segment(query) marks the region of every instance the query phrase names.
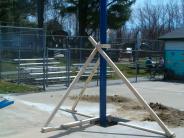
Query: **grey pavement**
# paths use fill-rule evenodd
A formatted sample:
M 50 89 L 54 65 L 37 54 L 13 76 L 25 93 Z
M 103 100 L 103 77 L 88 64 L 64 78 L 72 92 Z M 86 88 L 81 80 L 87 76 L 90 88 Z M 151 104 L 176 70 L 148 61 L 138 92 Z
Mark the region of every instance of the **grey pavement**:
M 146 137 L 151 138 L 163 138 L 163 136 L 158 135 L 122 126 L 117 125 L 105 128 L 98 126 L 90 126 L 79 128 L 58 131 L 41 134 L 40 130 L 58 102 L 63 96 L 66 91 L 66 89 L 58 91 L 51 91 L 39 93 L 35 93 L 22 95 L 3 95 L 15 100 L 15 104 L 9 107 L 0 110 L 0 131 L 1 129 L 0 137 L 5 138 L 56 138 L 62 137 L 67 138 L 105 138 L 142 138 Z M 184 110 L 184 87 L 183 83 L 160 82 L 158 81 L 144 81 L 146 82 L 133 83 L 133 85 L 148 102 L 158 102 L 168 106 L 174 107 L 181 110 Z M 108 95 L 120 95 L 136 99 L 134 95 L 129 90 L 125 85 L 120 82 L 116 82 L 116 84 L 108 85 L 107 90 Z M 98 115 L 98 103 L 89 103 L 81 102 L 78 108 L 87 113 L 94 112 L 95 115 Z M 72 116 L 59 111 L 51 125 L 59 125 L 63 122 L 68 122 L 73 121 Z M 144 127 L 160 130 L 159 126 L 154 122 L 136 121 L 132 121 L 132 122 Z M 184 138 L 184 128 L 180 127 L 175 128 L 169 128 L 176 133 L 176 138 Z M 99 88 L 94 86 L 87 89 L 86 94 L 91 95 L 99 95 Z M 79 87 L 72 91 L 72 95 L 77 95 L 80 91 Z M 71 106 L 72 102 L 71 100 L 67 100 L 65 104 L 67 107 Z M 111 110 L 116 110 L 115 105 L 110 105 Z

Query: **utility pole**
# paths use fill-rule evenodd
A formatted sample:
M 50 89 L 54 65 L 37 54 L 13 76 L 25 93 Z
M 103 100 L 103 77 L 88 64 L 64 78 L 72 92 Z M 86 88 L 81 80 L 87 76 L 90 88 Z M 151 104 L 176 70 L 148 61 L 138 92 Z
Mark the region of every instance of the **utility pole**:
M 100 55 L 100 125 L 104 127 L 107 126 L 106 108 L 106 84 L 107 86 L 106 81 L 106 68 L 107 64 L 105 59 Z M 107 32 L 107 0 L 100 0 L 100 42 L 101 44 L 105 44 L 106 43 L 107 35 L 106 30 Z

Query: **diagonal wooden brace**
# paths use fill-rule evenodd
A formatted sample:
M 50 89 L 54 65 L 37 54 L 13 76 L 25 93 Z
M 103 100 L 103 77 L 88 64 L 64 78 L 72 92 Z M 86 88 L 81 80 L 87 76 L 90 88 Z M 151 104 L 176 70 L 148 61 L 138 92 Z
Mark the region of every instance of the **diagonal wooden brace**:
M 93 39 L 94 38 L 90 36 L 89 39 L 92 44 L 98 51 L 101 55 L 113 69 L 120 78 L 124 81 L 127 86 L 136 97 L 139 101 L 144 107 L 151 115 L 156 121 L 159 125 L 164 131 L 166 134 L 166 136 L 170 137 L 174 137 L 175 134 L 168 129 L 168 128 L 161 120 L 157 115 L 147 103 L 145 100 L 133 86 L 129 81 L 119 69 L 108 56 L 102 49 L 100 45 L 101 44 L 99 44 Z
M 77 99 L 74 103 L 72 107 L 72 111 L 75 111 L 75 109 L 77 105 L 84 93 L 86 89 L 88 84 L 89 84 L 97 70 L 99 65 L 99 59 L 98 59 L 92 71 L 88 77 L 86 81 L 84 86 L 81 91 L 78 98 Z
M 53 111 L 52 113 L 45 124 L 44 127 L 47 127 L 49 123 L 50 123 L 57 112 L 60 108 L 63 103 L 68 96 L 71 91 L 76 83 L 77 83 L 81 76 L 85 71 L 89 64 L 93 59 L 97 52 L 97 49 L 95 48 L 90 55 L 86 61 L 84 65 L 78 73 L 77 75 L 72 82 L 68 88 L 66 93 L 62 99 L 60 101 Z
M 61 126 L 53 127 L 43 127 L 41 131 L 43 133 L 54 131 L 59 130 L 66 129 L 78 126 L 81 126 L 85 124 L 90 122 L 91 121 L 95 121 L 99 120 L 99 117 L 93 117 L 95 118 L 90 118 L 83 120 L 81 120 L 69 123 L 60 125 Z

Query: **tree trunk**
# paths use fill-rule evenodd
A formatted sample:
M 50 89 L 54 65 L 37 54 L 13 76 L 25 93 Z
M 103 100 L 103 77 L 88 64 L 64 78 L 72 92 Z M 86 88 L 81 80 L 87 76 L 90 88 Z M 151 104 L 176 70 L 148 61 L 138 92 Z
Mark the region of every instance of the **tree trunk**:
M 38 28 L 43 28 L 44 20 L 44 4 L 45 0 L 37 0 L 37 12 L 38 24 Z
M 79 0 L 79 6 L 78 10 L 79 16 L 78 14 L 79 18 L 78 16 L 79 20 L 79 35 L 82 36 L 86 36 L 87 34 L 85 29 L 87 26 L 86 19 L 87 21 L 86 17 L 87 19 L 87 5 L 85 1 L 87 0 Z

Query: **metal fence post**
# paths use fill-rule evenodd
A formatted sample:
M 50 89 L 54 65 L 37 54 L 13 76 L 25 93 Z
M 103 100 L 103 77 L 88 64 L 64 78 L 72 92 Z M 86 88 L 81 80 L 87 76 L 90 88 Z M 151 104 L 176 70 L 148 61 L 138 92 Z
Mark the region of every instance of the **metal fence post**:
M 1 35 L 2 31 L 0 31 L 0 80 L 2 80 L 2 54 L 1 56 L 2 52 L 2 37 L 1 39 L 2 35 L 2 33 Z
M 80 63 L 82 63 L 82 50 L 81 50 L 83 42 L 82 37 L 78 38 L 80 39 L 79 49 L 79 53 Z
M 68 66 L 67 64 L 68 68 L 68 72 L 67 70 L 68 74 L 68 84 L 67 88 L 70 84 L 70 76 L 71 66 L 70 68 L 71 64 L 71 59 L 70 50 L 70 46 L 68 49 L 68 58 L 67 56 L 68 62 Z
M 136 47 L 135 49 L 135 60 L 136 72 L 135 82 L 139 81 L 138 80 L 138 51 Z
M 17 40 L 19 40 L 18 53 L 18 84 L 20 84 L 20 67 L 21 61 L 20 63 L 21 55 L 21 34 L 19 34 L 19 39 Z
M 138 81 L 139 67 L 140 67 L 139 64 L 139 52 L 141 45 L 142 38 L 140 30 L 137 34 L 135 47 L 136 53 L 136 60 L 135 58 L 136 62 L 136 83 Z
M 1 44 L 0 46 L 0 82 L 2 79 L 2 61 L 1 63 L 2 58 L 1 53 L 2 49 L 1 48 Z
M 65 56 L 64 54 L 65 63 L 65 67 L 66 75 L 65 73 L 66 77 L 66 81 L 65 84 L 68 88 L 68 49 L 67 47 L 65 51 L 64 49 Z
M 66 53 L 66 59 L 65 57 L 66 63 L 66 73 L 67 77 L 66 84 L 67 88 L 70 84 L 70 75 L 71 67 L 70 69 L 71 61 L 71 54 L 70 47 L 68 43 L 69 41 L 69 37 L 67 37 L 66 40 L 67 40 L 66 45 L 66 51 L 65 49 Z
M 46 52 L 46 87 L 48 87 L 48 70 L 49 72 L 48 65 L 48 55 L 49 57 L 48 52 L 48 48 L 47 47 L 45 48 Z
M 44 35 L 44 30 L 40 30 L 42 31 L 39 31 L 39 35 L 41 36 L 41 44 L 43 51 L 43 89 L 45 92 L 46 88 L 46 66 L 45 68 L 46 64 L 46 45 L 44 37 L 46 37 L 45 33 Z
M 67 87 L 68 81 L 68 79 L 67 74 L 68 76 L 67 71 L 67 58 L 68 52 L 67 54 L 68 44 L 68 39 L 69 38 L 65 37 L 65 44 L 63 48 L 63 49 L 67 49 L 65 50 L 64 51 L 64 57 L 65 69 L 66 73 L 65 74 L 66 79 L 65 82 L 64 82 L 66 87 Z
M 69 85 L 69 78 L 70 80 L 69 75 L 69 57 L 68 59 L 69 53 L 68 41 L 68 37 L 66 37 L 66 45 L 65 49 L 63 49 L 65 56 L 64 54 L 65 64 L 65 69 L 66 73 L 65 74 L 66 77 L 65 84 L 67 88 Z
M 71 58 L 71 52 L 70 45 L 68 45 L 69 47 L 68 46 L 69 50 L 69 56 L 68 54 L 69 58 L 68 56 L 69 64 L 68 62 L 69 72 L 69 86 L 70 84 L 70 74 L 71 76 L 70 72 L 72 71 L 71 68 L 72 70 L 71 65 L 72 65 Z
M 46 66 L 45 68 L 46 64 L 45 53 L 45 48 L 43 48 L 43 89 L 45 92 L 46 88 Z

